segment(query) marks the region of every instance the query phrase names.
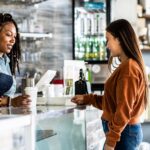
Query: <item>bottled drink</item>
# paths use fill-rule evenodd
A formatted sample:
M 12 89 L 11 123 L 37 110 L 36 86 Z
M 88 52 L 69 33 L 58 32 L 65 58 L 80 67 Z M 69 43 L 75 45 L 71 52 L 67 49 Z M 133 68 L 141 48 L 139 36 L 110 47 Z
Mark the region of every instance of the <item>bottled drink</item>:
M 85 57 L 84 55 L 85 59 L 85 60 L 89 60 L 90 58 L 90 43 L 88 42 L 90 42 L 88 37 L 86 38 L 85 49 Z
M 84 14 L 82 12 L 80 15 L 80 31 L 81 35 L 84 35 L 84 28 L 85 24 L 84 19 Z
M 94 56 L 93 53 L 93 49 L 94 41 L 92 35 L 90 38 L 90 43 L 89 41 L 90 47 L 90 52 L 89 56 L 90 60 L 92 60 Z
M 83 69 L 80 69 L 79 74 L 79 80 L 75 82 L 75 95 L 80 94 L 87 94 L 88 93 L 87 89 L 87 85 L 85 79 L 83 71 Z
M 91 32 L 92 22 L 90 13 L 88 13 L 87 18 L 87 25 L 86 23 L 87 27 L 87 35 L 91 35 Z
M 92 50 L 93 46 L 93 42 L 91 37 L 87 37 L 86 40 L 86 46 L 85 59 L 87 60 L 91 60 L 93 56 L 93 51 Z
M 105 41 L 102 39 L 101 38 L 99 45 L 100 50 L 99 54 L 100 56 L 100 60 L 108 60 L 107 55 L 106 46 L 105 45 Z
M 79 45 L 80 48 L 79 53 L 79 59 L 82 60 L 84 59 L 85 47 L 85 39 L 84 38 L 80 38 Z
M 99 60 L 99 46 L 98 42 L 97 37 L 92 37 L 94 38 L 93 47 L 93 60 Z
M 104 35 L 106 27 L 106 14 L 104 13 L 100 13 L 98 17 L 98 34 L 100 35 Z
M 80 46 L 79 39 L 80 38 L 76 38 L 75 43 L 75 58 L 78 59 L 79 59 Z
M 94 24 L 93 29 L 94 27 L 93 31 L 94 29 L 94 34 L 97 35 L 98 34 L 99 26 L 99 14 L 98 13 L 94 13 L 93 15 L 94 19 Z
M 90 83 L 92 83 L 92 74 L 90 69 L 88 67 L 86 70 L 86 80 Z

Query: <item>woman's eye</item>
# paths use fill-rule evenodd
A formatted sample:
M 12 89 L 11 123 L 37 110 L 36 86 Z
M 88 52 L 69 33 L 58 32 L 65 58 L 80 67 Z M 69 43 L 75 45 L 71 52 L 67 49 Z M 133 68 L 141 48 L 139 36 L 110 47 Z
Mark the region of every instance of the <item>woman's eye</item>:
M 11 36 L 11 33 L 6 33 L 7 36 Z

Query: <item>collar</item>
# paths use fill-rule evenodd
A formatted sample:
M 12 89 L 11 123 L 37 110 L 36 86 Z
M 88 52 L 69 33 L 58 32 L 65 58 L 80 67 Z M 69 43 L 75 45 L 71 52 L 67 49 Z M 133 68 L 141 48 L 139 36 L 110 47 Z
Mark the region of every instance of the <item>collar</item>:
M 9 56 L 8 58 L 7 54 L 4 54 L 1 58 L 0 56 L 0 60 L 4 60 L 5 63 L 9 63 L 10 61 Z

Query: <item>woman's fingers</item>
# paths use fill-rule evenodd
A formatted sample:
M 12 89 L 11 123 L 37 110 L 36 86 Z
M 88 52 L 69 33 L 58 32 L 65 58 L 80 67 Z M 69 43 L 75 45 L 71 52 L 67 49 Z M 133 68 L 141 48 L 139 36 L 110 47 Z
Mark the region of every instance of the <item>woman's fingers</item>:
M 79 96 L 74 96 L 71 100 L 72 102 L 77 103 L 79 98 Z
M 74 96 L 71 100 L 73 102 L 77 104 L 83 104 L 83 95 L 78 95 Z
M 26 95 L 23 95 L 22 98 L 21 105 L 24 107 L 29 107 L 31 103 L 31 101 L 30 96 Z
M 31 100 L 29 99 L 24 99 L 22 102 L 23 105 L 30 104 L 31 102 Z
M 23 99 L 27 99 L 31 97 L 28 95 L 22 95 L 21 98 Z

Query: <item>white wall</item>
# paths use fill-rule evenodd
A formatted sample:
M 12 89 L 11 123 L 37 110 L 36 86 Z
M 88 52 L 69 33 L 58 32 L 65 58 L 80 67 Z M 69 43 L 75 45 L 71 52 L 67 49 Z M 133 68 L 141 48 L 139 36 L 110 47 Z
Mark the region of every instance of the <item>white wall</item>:
M 112 6 L 111 11 L 112 11 L 111 16 L 112 22 L 113 20 L 122 19 L 126 19 L 131 23 L 135 30 L 136 30 L 137 14 L 137 0 L 112 0 L 112 4 L 111 8 Z

